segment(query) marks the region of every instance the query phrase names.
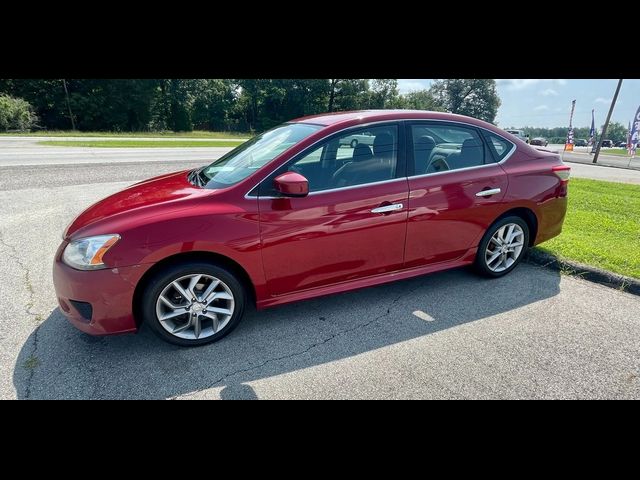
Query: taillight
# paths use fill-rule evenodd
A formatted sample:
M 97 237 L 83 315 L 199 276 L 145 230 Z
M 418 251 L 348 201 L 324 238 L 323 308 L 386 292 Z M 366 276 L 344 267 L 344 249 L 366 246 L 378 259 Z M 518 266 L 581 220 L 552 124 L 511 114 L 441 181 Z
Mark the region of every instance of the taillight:
M 565 165 L 560 165 L 562 166 L 556 166 L 552 167 L 552 171 L 564 182 L 568 182 L 568 181 L 570 177 L 570 172 L 571 168 L 570 167 Z

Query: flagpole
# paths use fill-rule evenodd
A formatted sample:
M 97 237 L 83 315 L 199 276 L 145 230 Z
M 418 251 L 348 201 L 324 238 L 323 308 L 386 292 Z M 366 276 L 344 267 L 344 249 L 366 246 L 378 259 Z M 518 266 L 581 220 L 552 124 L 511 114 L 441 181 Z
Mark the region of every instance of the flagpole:
M 631 122 L 629 122 L 628 127 L 626 144 L 627 150 L 629 156 L 628 169 L 630 166 L 630 164 L 633 157 L 632 152 L 633 151 L 631 147 Z
M 592 163 L 596 164 L 597 162 L 604 138 L 605 138 L 611 116 L 623 81 L 623 79 L 619 79 L 619 81 L 613 98 L 611 104 L 601 135 L 601 137 L 593 159 Z

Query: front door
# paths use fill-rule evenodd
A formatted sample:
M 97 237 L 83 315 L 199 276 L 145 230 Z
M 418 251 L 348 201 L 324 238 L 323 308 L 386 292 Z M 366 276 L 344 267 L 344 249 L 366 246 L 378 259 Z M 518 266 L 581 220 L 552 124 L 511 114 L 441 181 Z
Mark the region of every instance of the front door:
M 352 130 L 331 138 L 310 152 L 303 154 L 269 177 L 260 187 L 259 208 L 263 263 L 270 295 L 279 295 L 352 280 L 400 269 L 403 263 L 407 216 L 408 186 L 403 162 L 400 162 L 398 124 L 386 124 L 372 128 Z M 271 187 L 274 177 L 287 170 L 299 172 L 309 180 L 310 194 L 303 198 L 278 197 Z

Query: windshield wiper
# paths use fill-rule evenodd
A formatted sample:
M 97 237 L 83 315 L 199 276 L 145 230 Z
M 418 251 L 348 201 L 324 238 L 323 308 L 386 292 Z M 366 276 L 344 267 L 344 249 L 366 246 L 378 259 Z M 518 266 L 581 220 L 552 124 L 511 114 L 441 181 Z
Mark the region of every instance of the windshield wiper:
M 206 167 L 202 167 L 202 168 L 196 170 L 196 176 L 200 182 L 200 186 L 204 187 L 205 186 L 206 186 L 209 181 L 209 179 L 203 172 Z
M 201 182 L 201 177 L 200 179 L 199 173 L 200 169 L 193 169 L 188 175 L 188 181 L 193 184 L 197 186 L 203 186 Z

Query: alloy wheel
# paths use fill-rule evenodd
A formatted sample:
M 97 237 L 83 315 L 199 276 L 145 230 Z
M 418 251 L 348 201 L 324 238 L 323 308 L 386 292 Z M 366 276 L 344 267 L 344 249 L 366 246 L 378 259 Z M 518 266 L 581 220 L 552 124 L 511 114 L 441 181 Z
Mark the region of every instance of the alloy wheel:
M 485 262 L 487 267 L 492 271 L 497 273 L 505 270 L 512 266 L 517 260 L 522 252 L 524 247 L 524 232 L 521 226 L 515 223 L 509 223 L 500 227 L 492 236 L 487 246 L 485 253 Z
M 156 314 L 160 324 L 167 332 L 179 338 L 193 340 L 207 338 L 221 331 L 227 326 L 233 315 L 235 306 L 235 300 L 230 288 L 218 278 L 205 274 L 190 274 L 179 278 L 171 282 L 163 288 L 156 302 Z

